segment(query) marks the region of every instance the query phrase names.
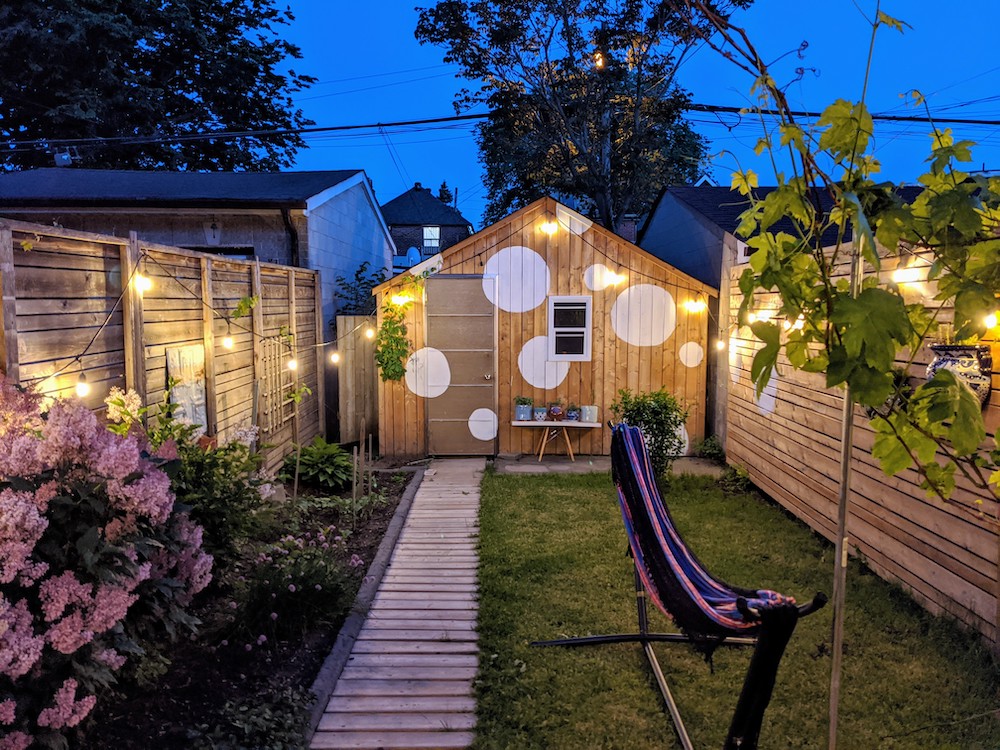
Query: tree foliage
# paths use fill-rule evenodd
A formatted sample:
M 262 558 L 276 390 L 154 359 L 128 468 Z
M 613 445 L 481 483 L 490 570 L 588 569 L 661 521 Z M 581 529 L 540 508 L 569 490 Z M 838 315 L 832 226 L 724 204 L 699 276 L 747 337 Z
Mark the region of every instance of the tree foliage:
M 7 141 L 40 142 L 37 146 L 6 146 L 0 164 L 9 169 L 52 166 L 51 150 L 73 145 L 85 167 L 198 170 L 275 169 L 290 166 L 294 152 L 304 144 L 299 135 L 185 140 L 206 131 L 274 130 L 296 128 L 309 124 L 290 97 L 315 80 L 283 67 L 301 55 L 297 47 L 277 37 L 276 28 L 292 20 L 290 11 L 277 9 L 273 0 L 166 0 L 156 3 L 133 0 L 25 0 L 0 6 L 0 134 Z
M 983 491 L 1000 485 L 1000 449 L 986 433 L 978 399 L 965 384 L 944 368 L 914 387 L 898 376 L 898 366 L 917 376 L 913 363 L 944 325 L 953 326 L 958 340 L 975 341 L 987 333 L 987 316 L 997 310 L 1000 281 L 1000 178 L 972 174 L 961 167 L 972 162 L 971 143 L 935 126 L 929 116 L 931 148 L 926 171 L 911 189 L 876 179 L 880 166 L 872 151 L 874 123 L 864 101 L 835 100 L 814 123 L 799 121 L 746 33 L 699 0 L 674 0 L 675 11 L 687 15 L 704 40 L 754 76 L 758 107 L 779 112 L 776 124 L 762 116 L 765 128 L 756 150 L 791 164 L 791 173 L 777 172 L 778 188 L 758 197 L 756 174 L 743 168 L 733 174 L 733 187 L 751 201 L 739 228 L 753 252 L 738 285 L 744 295 L 738 319 L 763 343 L 754 356 L 751 374 L 760 392 L 778 365 L 824 374 L 828 387 L 846 387 L 853 402 L 873 408 L 874 454 L 889 475 L 914 466 L 928 491 L 946 498 L 952 494 L 958 473 Z M 900 267 L 918 267 L 927 280 L 922 294 L 892 279 L 891 270 Z M 871 20 L 872 46 L 879 30 L 904 31 L 905 24 L 876 8 Z M 761 293 L 776 294 L 781 304 L 772 320 L 753 319 Z M 853 288 L 845 276 L 857 253 L 860 276 Z M 923 105 L 922 96 L 911 91 L 913 104 Z M 782 327 L 780 319 L 796 324 Z
M 450 205 L 454 202 L 455 198 L 454 194 L 450 187 L 447 184 L 444 180 L 439 188 L 437 196 L 439 200 L 448 205 Z
M 598 3 L 587 0 L 478 0 L 439 0 L 433 7 L 421 9 L 416 35 L 419 41 L 445 47 L 445 61 L 457 63 L 471 86 L 458 93 L 457 110 L 486 103 L 491 116 L 477 129 L 488 194 L 487 221 L 493 221 L 547 193 L 574 199 L 601 224 L 613 229 L 624 214 L 645 211 L 664 184 L 689 182 L 697 176 L 704 152 L 704 142 L 682 118 L 689 97 L 673 80 L 678 64 L 690 50 L 688 31 L 664 5 L 631 0 Z M 749 0 L 733 0 L 717 10 L 749 5 Z

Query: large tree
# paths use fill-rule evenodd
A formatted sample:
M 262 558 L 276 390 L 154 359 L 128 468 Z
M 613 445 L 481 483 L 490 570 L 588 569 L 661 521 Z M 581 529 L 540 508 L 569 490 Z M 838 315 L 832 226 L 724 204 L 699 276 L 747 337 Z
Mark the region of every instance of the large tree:
M 278 10 L 271 0 L 21 0 L 0 5 L 0 71 L 0 165 L 7 170 L 52 165 L 51 152 L 73 145 L 83 167 L 201 170 L 242 169 L 270 170 L 288 166 L 303 140 L 295 133 L 263 137 L 197 137 L 208 131 L 288 130 L 309 124 L 290 97 L 314 80 L 285 68 L 289 61 L 300 57 L 299 48 L 278 37 L 275 29 L 293 18 L 288 10 Z
M 647 0 L 440 0 L 432 7 L 421 9 L 416 34 L 419 41 L 445 47 L 445 61 L 458 63 L 470 86 L 459 93 L 455 107 L 460 110 L 483 102 L 491 109 L 488 119 L 478 127 L 478 137 L 488 192 L 487 221 L 492 221 L 547 193 L 573 198 L 602 225 L 614 229 L 624 214 L 645 212 L 662 185 L 692 181 L 700 171 L 705 143 L 682 117 L 689 97 L 675 82 L 676 68 L 691 48 L 689 34 L 661 4 Z M 720 9 L 748 5 L 751 0 L 734 0 Z

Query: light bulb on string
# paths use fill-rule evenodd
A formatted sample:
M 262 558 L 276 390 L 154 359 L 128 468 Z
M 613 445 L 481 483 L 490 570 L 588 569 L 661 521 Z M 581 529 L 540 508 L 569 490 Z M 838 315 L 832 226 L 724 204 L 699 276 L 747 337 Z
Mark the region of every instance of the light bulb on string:
M 75 387 L 75 391 L 78 397 L 83 398 L 87 396 L 91 391 L 91 387 L 87 380 L 86 375 L 81 371 Z
M 719 351 L 725 350 L 726 346 L 726 342 L 722 339 L 718 339 L 715 344 L 716 349 Z
M 550 236 L 554 235 L 557 232 L 558 226 L 556 222 L 551 220 L 545 220 L 540 226 L 541 231 L 546 234 Z
M 231 332 L 231 327 L 230 322 L 227 318 L 227 332 L 226 336 L 222 340 L 222 346 L 226 349 L 233 349 L 234 341 Z
M 997 327 L 998 323 L 998 316 L 996 312 L 993 312 L 986 315 L 984 319 L 984 323 L 987 329 L 992 329 Z
M 340 356 L 339 352 L 334 351 L 331 355 L 330 358 L 332 363 L 337 365 L 340 361 Z
M 297 360 L 292 356 L 287 362 L 287 368 L 292 371 L 297 370 L 298 364 Z
M 135 284 L 136 288 L 140 293 L 144 293 L 152 289 L 152 282 L 150 278 L 142 274 L 137 274 L 135 278 Z
M 374 338 L 375 334 L 375 329 L 370 327 L 366 329 L 365 334 L 366 338 L 370 339 Z

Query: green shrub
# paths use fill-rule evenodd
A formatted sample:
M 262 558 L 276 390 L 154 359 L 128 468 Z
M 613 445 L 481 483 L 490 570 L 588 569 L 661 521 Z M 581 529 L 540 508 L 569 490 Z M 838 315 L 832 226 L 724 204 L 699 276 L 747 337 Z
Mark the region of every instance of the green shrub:
M 726 456 L 724 448 L 717 435 L 713 435 L 708 437 L 698 445 L 695 450 L 695 454 L 700 457 L 721 464 L 725 464 Z
M 611 405 L 612 412 L 616 419 L 622 422 L 639 427 L 645 437 L 653 469 L 659 475 L 669 470 L 672 459 L 680 454 L 683 449 L 682 429 L 689 412 L 664 387 L 655 392 L 633 395 L 629 389 L 619 389 L 618 400 Z
M 350 483 L 353 470 L 353 462 L 351 456 L 338 445 L 334 443 L 328 443 L 318 435 L 311 444 L 301 447 L 300 455 L 292 453 L 285 457 L 282 475 L 287 481 L 294 477 L 297 463 L 299 480 L 307 485 L 330 492 L 338 492 Z
M 285 684 L 271 688 L 263 695 L 257 696 L 249 703 L 227 701 L 215 726 L 201 725 L 201 736 L 194 744 L 195 750 L 299 750 L 306 747 L 305 734 L 309 708 L 314 695 L 308 689 Z

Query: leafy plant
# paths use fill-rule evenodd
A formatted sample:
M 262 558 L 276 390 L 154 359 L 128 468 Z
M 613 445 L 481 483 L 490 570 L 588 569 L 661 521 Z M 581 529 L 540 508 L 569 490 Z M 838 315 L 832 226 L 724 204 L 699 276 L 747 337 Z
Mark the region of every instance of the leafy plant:
M 337 443 L 329 443 L 318 435 L 309 445 L 298 447 L 297 451 L 286 456 L 282 476 L 286 481 L 296 475 L 296 462 L 298 466 L 298 477 L 305 483 L 316 488 L 332 492 L 338 491 L 350 483 L 353 470 L 353 462 L 351 456 Z
M 194 743 L 195 750 L 246 750 L 250 749 L 285 750 L 301 750 L 306 747 L 305 737 L 310 707 L 314 696 L 308 689 L 285 684 L 270 688 L 264 695 L 255 696 L 252 702 L 227 701 L 214 726 L 203 725 L 199 728 L 201 736 Z
M 405 306 L 396 304 L 386 299 L 382 309 L 382 321 L 378 329 L 375 340 L 375 357 L 382 381 L 397 381 L 403 378 L 406 371 L 404 363 L 410 352 L 411 345 L 407 337 L 408 331 L 405 320 L 406 316 Z
M 711 435 L 703 440 L 695 449 L 695 455 L 720 464 L 725 464 L 726 458 L 725 450 L 717 435 Z
M 335 287 L 334 296 L 338 302 L 337 309 L 338 314 L 347 315 L 374 315 L 376 311 L 376 300 L 372 293 L 372 289 L 386 280 L 388 272 L 383 268 L 377 268 L 369 270 L 370 265 L 369 261 L 363 261 L 356 270 L 351 280 L 343 275 L 337 275 L 334 280 Z M 336 321 L 331 321 L 332 326 Z
M 255 295 L 256 296 L 246 296 L 241 298 L 229 317 L 234 320 L 241 318 L 249 314 L 255 306 L 259 303 L 260 297 Z
M 514 399 L 515 405 L 522 406 L 533 406 L 533 400 L 531 397 L 521 396 L 516 396 Z
M 656 474 L 662 474 L 669 469 L 672 458 L 680 454 L 683 448 L 682 429 L 688 416 L 688 411 L 664 387 L 655 392 L 633 395 L 629 389 L 621 389 L 618 393 L 618 399 L 611 406 L 612 412 L 617 420 L 639 427 L 644 435 L 650 455 L 651 464 Z

